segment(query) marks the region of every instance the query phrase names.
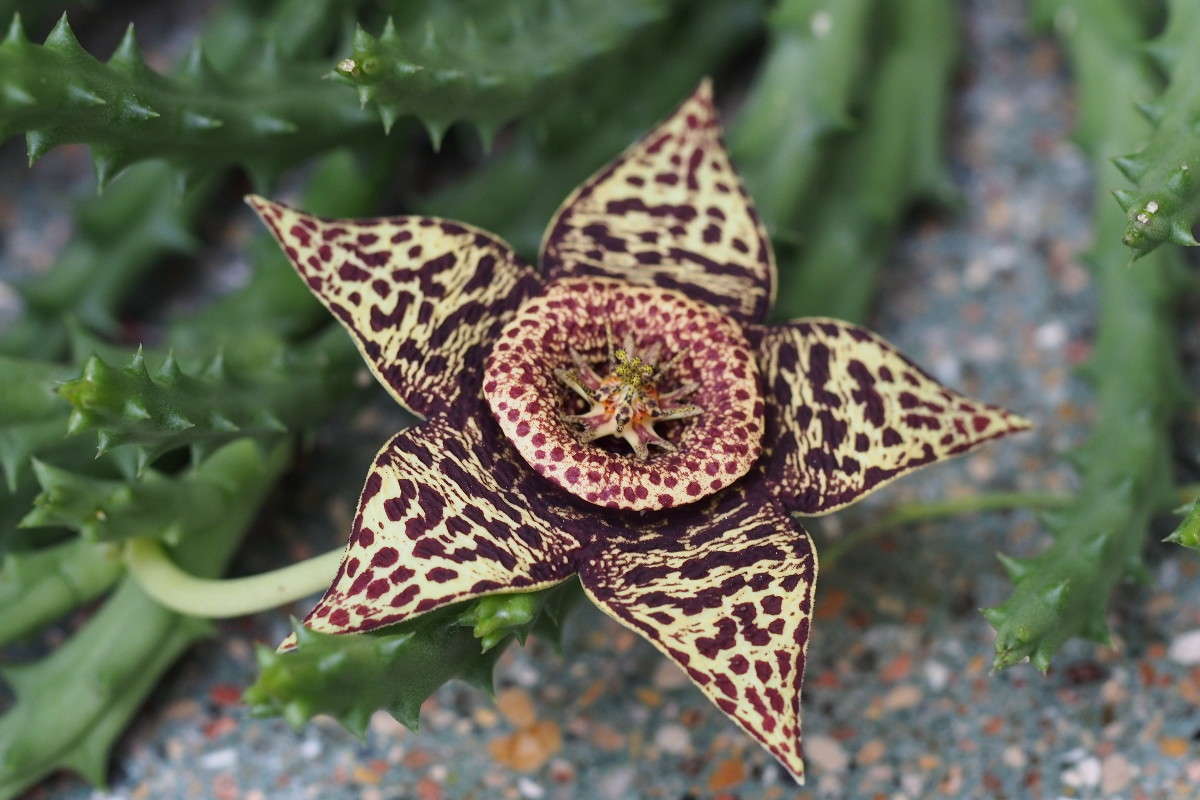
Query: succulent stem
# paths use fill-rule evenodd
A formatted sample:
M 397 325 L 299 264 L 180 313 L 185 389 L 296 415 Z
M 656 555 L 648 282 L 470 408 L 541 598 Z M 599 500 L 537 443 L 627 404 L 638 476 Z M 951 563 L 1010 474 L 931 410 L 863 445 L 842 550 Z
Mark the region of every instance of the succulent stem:
M 139 538 L 128 541 L 124 554 L 126 566 L 144 591 L 162 605 L 182 614 L 204 618 L 224 618 L 242 616 L 274 608 L 297 600 L 326 588 L 332 575 L 336 570 L 343 551 L 340 547 L 318 556 L 272 571 L 249 577 L 222 580 L 196 577 L 177 566 L 159 542 L 149 538 Z
M 1147 256 L 1144 267 L 1130 271 L 1128 253 L 1117 241 L 1126 224 L 1125 216 L 1102 190 L 1095 199 L 1095 246 L 1085 257 L 1095 276 L 1099 306 L 1092 377 L 1096 394 L 1096 419 L 1090 439 L 1071 455 L 1080 475 L 1080 492 L 1071 506 L 1045 516 L 1047 527 L 1054 533 L 1054 543 L 1033 558 L 1006 564 L 1015 588 L 1003 603 L 983 612 L 997 632 L 995 666 L 999 669 L 1027 659 L 1044 672 L 1062 643 L 1075 636 L 1102 642 L 1109 640 L 1105 614 L 1109 597 L 1121 581 L 1145 575 L 1141 554 L 1151 516 L 1174 502 L 1171 471 L 1172 421 L 1188 400 L 1178 359 L 1175 308 L 1182 288 L 1178 253 L 1174 248 L 1162 248 Z M 1055 22 L 1069 54 L 1078 87 L 1076 137 L 1092 158 L 1099 186 L 1117 178 L 1110 156 L 1129 151 L 1147 133 L 1147 123 L 1131 108 L 1113 102 L 1112 97 L 1149 97 L 1157 83 L 1144 63 L 1143 10 L 1137 3 L 1047 0 L 1039 5 L 1044 17 Z

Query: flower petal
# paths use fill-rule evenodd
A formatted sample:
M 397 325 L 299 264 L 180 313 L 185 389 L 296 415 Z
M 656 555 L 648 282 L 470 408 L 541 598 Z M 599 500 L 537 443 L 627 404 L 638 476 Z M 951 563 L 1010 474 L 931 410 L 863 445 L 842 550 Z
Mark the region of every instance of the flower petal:
M 340 633 L 369 630 L 405 620 L 447 604 L 488 594 L 539 589 L 556 583 L 575 573 L 579 543 L 546 515 L 529 510 L 544 503 L 530 498 L 526 487 L 530 478 L 539 481 L 507 446 L 499 432 L 485 432 L 480 425 L 495 426 L 491 420 L 475 414 L 460 422 L 438 417 L 397 434 L 377 454 L 364 486 L 343 562 L 326 593 L 304 622 L 317 631 Z
M 549 279 L 585 275 L 607 275 L 639 284 L 679 289 L 748 323 L 763 320 L 773 300 L 777 276 L 771 244 L 724 146 L 709 80 L 705 80 L 674 114 L 578 188 L 560 207 L 542 242 L 542 265 Z
M 466 224 L 433 218 L 413 216 L 354 220 L 331 220 L 312 216 L 253 195 L 246 199 L 267 225 L 307 285 L 353 335 L 374 374 L 403 406 L 425 417 L 449 410 L 464 393 L 478 394 L 483 359 L 496 335 L 520 303 L 540 290 L 540 277 L 501 240 Z
M 807 533 L 793 525 L 782 508 L 768 498 L 744 493 L 734 486 L 700 508 L 674 511 L 667 525 L 637 538 L 596 539 L 594 551 L 580 567 L 581 583 L 594 602 L 621 623 L 638 632 L 687 672 L 703 693 L 801 780 L 804 770 L 800 747 L 800 695 L 817 570 L 815 553 Z
M 873 332 L 835 319 L 809 318 L 774 327 L 747 326 L 746 335 L 756 349 L 766 389 L 765 468 L 785 508 L 805 515 L 825 514 L 845 506 L 917 468 L 967 452 L 986 441 L 1031 427 L 1028 421 L 995 406 L 979 403 L 947 389 Z

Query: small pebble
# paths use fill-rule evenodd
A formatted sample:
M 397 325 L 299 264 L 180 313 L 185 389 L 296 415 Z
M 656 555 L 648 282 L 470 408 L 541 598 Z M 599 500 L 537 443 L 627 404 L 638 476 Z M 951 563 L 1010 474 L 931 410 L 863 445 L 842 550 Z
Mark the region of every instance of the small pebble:
M 885 755 L 886 751 L 886 745 L 881 739 L 872 739 L 862 745 L 855 757 L 857 763 L 864 766 L 873 764 Z
M 599 796 L 611 800 L 626 800 L 631 796 L 631 792 L 636 776 L 632 766 L 622 766 L 611 771 L 597 781 L 597 788 Z
M 1136 773 L 1136 769 L 1127 758 L 1119 753 L 1115 753 L 1106 757 L 1103 761 L 1101 767 L 1101 791 L 1105 794 L 1115 794 L 1121 792 L 1129 785 Z
M 535 717 L 533 701 L 528 692 L 515 688 L 501 691 L 496 698 L 496 705 L 501 714 L 513 725 L 519 727 L 525 727 L 533 724 Z
M 1177 663 L 1190 666 L 1200 664 L 1200 629 L 1196 629 L 1177 636 L 1170 644 L 1167 654 L 1169 658 Z
M 1021 769 L 1026 765 L 1027 761 L 1026 755 L 1022 749 L 1014 745 L 1009 745 L 1003 752 L 1002 759 L 1005 764 L 1015 769 Z
M 937 660 L 930 660 L 925 663 L 924 668 L 925 678 L 931 689 L 935 691 L 940 691 L 946 687 L 950 676 L 950 669 Z
M 232 748 L 222 748 L 224 749 L 214 751 L 207 753 L 200 757 L 199 762 L 202 768 L 215 770 L 226 769 L 232 768 L 238 762 L 238 754 L 236 749 Z
M 1094 787 L 1100 783 L 1102 770 L 1100 761 L 1094 757 L 1088 757 L 1081 760 L 1071 768 L 1064 771 L 1062 776 L 1063 782 L 1070 786 L 1077 787 Z
M 895 711 L 913 708 L 921 702 L 923 695 L 921 691 L 915 684 L 902 684 L 889 691 L 884 697 L 883 706 L 887 711 Z
M 731 758 L 720 762 L 715 769 L 709 779 L 709 789 L 715 792 L 733 787 L 745 780 L 746 776 L 745 766 L 740 758 Z
M 671 723 L 662 726 L 655 736 L 654 743 L 665 752 L 677 755 L 685 755 L 691 748 L 691 740 L 689 731 L 680 724 Z
M 545 796 L 545 789 L 539 784 L 526 777 L 521 777 L 516 784 L 521 797 L 531 800 L 538 800 Z
M 819 770 L 834 773 L 845 771 L 849 763 L 849 758 L 845 750 L 839 742 L 831 737 L 823 735 L 816 735 L 807 738 L 804 744 L 805 755 L 807 762 Z

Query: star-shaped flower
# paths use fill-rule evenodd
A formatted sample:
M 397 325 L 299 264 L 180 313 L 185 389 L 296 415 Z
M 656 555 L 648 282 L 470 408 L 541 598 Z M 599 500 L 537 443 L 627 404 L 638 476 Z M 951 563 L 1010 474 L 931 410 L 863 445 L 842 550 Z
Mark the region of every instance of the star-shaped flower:
M 810 539 L 789 514 L 821 515 L 845 506 L 906 473 L 1028 426 L 1023 419 L 951 392 L 867 329 L 831 319 L 803 319 L 765 327 L 777 279 L 771 245 L 724 147 L 707 81 L 674 114 L 568 197 L 544 234 L 540 270 L 523 262 L 503 240 L 465 224 L 424 216 L 327 221 L 254 196 L 249 199 L 314 293 L 349 328 L 372 370 L 397 401 L 426 421 L 394 436 L 377 454 L 365 483 L 344 558 L 327 592 L 304 622 L 313 629 L 334 633 L 371 630 L 480 595 L 545 588 L 578 574 L 589 597 L 605 612 L 643 636 L 682 668 L 708 697 L 798 778 L 802 777 L 799 703 L 818 562 Z

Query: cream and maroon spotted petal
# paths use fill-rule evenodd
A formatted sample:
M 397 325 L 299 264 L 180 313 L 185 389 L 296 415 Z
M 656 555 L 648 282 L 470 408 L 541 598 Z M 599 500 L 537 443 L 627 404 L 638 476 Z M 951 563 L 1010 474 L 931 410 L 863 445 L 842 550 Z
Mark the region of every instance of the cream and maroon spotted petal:
M 434 218 L 409 216 L 352 220 L 321 219 L 253 195 L 246 199 L 265 222 L 307 285 L 350 331 L 373 372 L 400 403 L 413 412 L 426 417 L 449 410 L 465 393 L 477 394 L 483 358 L 491 342 L 518 305 L 541 288 L 540 277 L 500 239 L 465 224 Z
M 764 465 L 782 503 L 791 511 L 813 515 L 831 512 L 920 467 L 962 454 L 991 439 L 1028 429 L 1029 421 L 997 407 L 974 401 L 943 386 L 880 337 L 860 327 L 832 319 L 813 318 L 793 321 L 778 327 L 747 326 L 746 333 L 758 351 L 759 364 L 764 376 L 767 426 Z
M 709 81 L 705 80 L 674 114 L 569 195 L 548 228 L 542 243 L 542 266 L 549 278 L 603 274 L 639 284 L 678 289 L 749 323 L 764 319 L 774 299 L 776 271 L 771 244 L 724 146 Z
M 703 693 L 801 780 L 804 769 L 800 744 L 800 697 L 817 571 L 816 556 L 808 534 L 794 525 L 781 507 L 767 496 L 745 495 L 735 488 L 706 502 L 681 511 L 696 512 L 635 539 L 599 539 L 579 570 L 583 586 L 595 603 L 621 623 L 642 635 L 685 670 Z
M 552 282 L 543 294 L 527 302 L 504 329 L 485 363 L 484 395 L 502 430 L 533 469 L 570 493 L 596 505 L 635 510 L 658 509 L 690 503 L 730 485 L 750 469 L 761 450 L 763 406 L 754 358 L 739 325 L 716 309 L 674 290 L 637 286 L 606 278 L 577 278 Z M 637 353 L 654 352 L 660 367 L 652 379 L 658 402 L 680 390 L 699 412 L 679 419 L 678 409 L 667 408 L 667 416 L 677 417 L 658 426 L 664 440 L 643 459 L 621 439 L 588 441 L 587 427 L 578 422 L 588 407 L 582 396 L 627 338 Z M 563 383 L 563 374 L 576 370 L 575 392 Z
M 557 583 L 575 573 L 579 542 L 546 514 L 534 513 L 525 487 L 528 470 L 502 440 L 483 428 L 493 424 L 475 413 L 458 422 L 439 417 L 397 434 L 378 453 L 366 480 L 344 557 L 329 589 L 304 622 L 317 631 L 340 633 L 369 630 L 408 619 L 447 604 L 492 593 L 535 590 Z

